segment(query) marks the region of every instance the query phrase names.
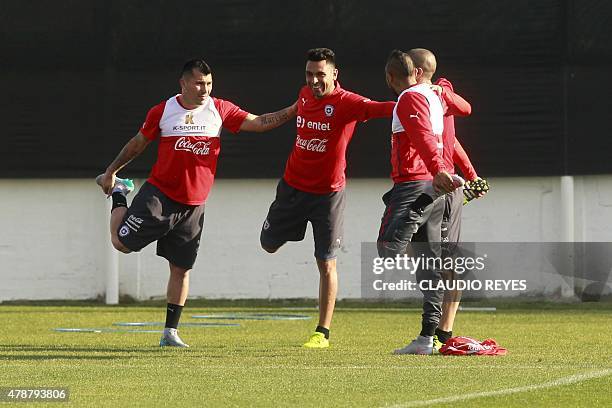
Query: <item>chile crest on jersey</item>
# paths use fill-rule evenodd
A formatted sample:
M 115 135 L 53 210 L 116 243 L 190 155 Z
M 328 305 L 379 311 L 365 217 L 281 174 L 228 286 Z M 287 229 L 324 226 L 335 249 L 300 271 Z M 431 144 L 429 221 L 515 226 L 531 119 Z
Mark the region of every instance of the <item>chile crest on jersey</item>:
M 296 129 L 297 133 L 295 147 L 305 152 L 324 153 L 328 151 L 329 143 L 333 131 L 332 120 L 334 119 L 335 107 L 332 102 L 337 91 L 328 97 L 320 99 L 315 98 L 310 89 L 306 88 L 302 90 L 298 105 L 296 120 Z

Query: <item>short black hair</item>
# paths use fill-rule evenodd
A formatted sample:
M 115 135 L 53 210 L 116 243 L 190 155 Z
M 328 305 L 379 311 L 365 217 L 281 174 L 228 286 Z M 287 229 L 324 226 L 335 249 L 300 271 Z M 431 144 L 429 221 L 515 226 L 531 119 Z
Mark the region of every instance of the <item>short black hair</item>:
M 387 59 L 386 66 L 386 71 L 392 74 L 403 77 L 407 77 L 411 75 L 414 70 L 414 64 L 409 54 L 406 53 L 398 49 L 394 49 L 390 54 Z
M 325 61 L 329 64 L 335 67 L 336 65 L 335 57 L 335 53 L 331 49 L 327 48 L 314 48 L 307 51 L 307 61 L 312 61 L 316 62 L 321 61 Z
M 194 69 L 196 69 L 204 75 L 208 75 L 212 73 L 210 66 L 202 59 L 193 59 L 186 62 L 183 67 L 181 73 L 181 77 L 183 77 L 187 74 L 191 75 Z

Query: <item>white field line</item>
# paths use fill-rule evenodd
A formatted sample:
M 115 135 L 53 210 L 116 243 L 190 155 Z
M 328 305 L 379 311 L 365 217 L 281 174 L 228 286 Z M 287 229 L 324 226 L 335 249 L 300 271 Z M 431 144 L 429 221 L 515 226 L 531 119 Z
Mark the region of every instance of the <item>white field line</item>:
M 506 395 L 562 386 L 568 385 L 596 378 L 612 375 L 612 369 L 606 369 L 602 370 L 582 373 L 560 378 L 546 383 L 504 389 L 493 391 L 487 391 L 464 394 L 428 400 L 412 401 L 401 404 L 393 405 L 389 408 L 405 408 L 456 402 L 485 397 Z

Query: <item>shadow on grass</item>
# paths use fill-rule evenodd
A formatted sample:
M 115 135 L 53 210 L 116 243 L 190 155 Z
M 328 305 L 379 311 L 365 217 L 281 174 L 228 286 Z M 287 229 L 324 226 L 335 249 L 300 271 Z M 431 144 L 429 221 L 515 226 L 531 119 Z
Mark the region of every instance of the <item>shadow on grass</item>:
M 219 346 L 206 345 L 201 347 L 186 348 L 161 348 L 155 345 L 146 347 L 120 348 L 92 346 L 59 346 L 37 345 L 14 345 L 0 344 L 0 361 L 15 360 L 42 360 L 65 359 L 76 360 L 81 359 L 101 360 L 124 359 L 155 358 L 176 358 L 180 356 L 187 358 L 202 358 L 220 360 L 228 358 L 231 353 L 245 353 L 249 351 Z M 98 355 L 94 353 L 107 353 L 104 355 Z M 228 350 L 224 353 L 219 351 L 224 349 Z
M 14 345 L 0 344 L 0 362 L 7 361 L 85 360 L 94 361 L 131 360 L 168 358 L 193 359 L 201 359 L 205 361 L 217 361 L 232 360 L 236 358 L 244 358 L 250 361 L 276 361 L 299 352 L 309 353 L 298 345 L 285 347 L 281 351 L 264 349 L 258 347 L 240 346 L 215 345 L 209 344 L 187 349 L 167 348 L 161 348 L 157 346 L 134 348 L 120 348 L 88 346 L 57 346 L 35 345 Z
M 127 356 L 110 356 L 106 355 L 102 356 L 92 355 L 83 355 L 61 354 L 45 354 L 47 355 L 39 354 L 13 355 L 0 355 L 0 361 L 18 361 L 16 360 L 25 361 L 52 360 L 107 360 L 128 359 L 131 357 Z
M 161 299 L 138 301 L 128 297 L 121 299 L 120 305 L 105 305 L 102 298 L 86 300 L 24 300 L 0 301 L 0 308 L 3 313 L 21 313 L 25 311 L 14 307 L 49 307 L 58 309 L 44 310 L 36 310 L 36 313 L 95 313 L 115 311 L 128 311 L 138 309 L 143 312 L 151 312 L 155 308 L 165 308 L 167 302 Z M 488 299 L 462 299 L 462 305 L 481 307 L 496 306 L 498 310 L 532 310 L 539 311 L 543 310 L 556 312 L 570 310 L 612 310 L 612 296 L 604 297 L 597 302 L 580 303 L 575 299 L 544 299 L 540 297 L 521 296 L 516 298 Z M 211 309 L 220 309 L 239 310 L 276 311 L 280 308 L 298 309 L 291 311 L 296 312 L 305 308 L 309 311 L 315 311 L 318 303 L 313 299 L 193 299 L 189 299 L 188 310 L 195 313 L 200 309 L 204 311 Z M 375 312 L 385 309 L 421 308 L 422 302 L 417 299 L 413 299 L 394 301 L 383 301 L 372 299 L 343 299 L 336 302 L 336 306 L 340 311 L 346 312 L 356 308 L 360 312 L 367 312 L 368 308 Z M 70 310 L 78 306 L 79 310 Z
M 46 353 L 69 352 L 101 353 L 158 353 L 161 349 L 157 346 L 126 348 L 103 347 L 95 346 L 82 346 L 78 347 L 72 346 L 59 346 L 37 345 L 14 345 L 0 344 L 0 353 L 7 352 L 35 352 Z

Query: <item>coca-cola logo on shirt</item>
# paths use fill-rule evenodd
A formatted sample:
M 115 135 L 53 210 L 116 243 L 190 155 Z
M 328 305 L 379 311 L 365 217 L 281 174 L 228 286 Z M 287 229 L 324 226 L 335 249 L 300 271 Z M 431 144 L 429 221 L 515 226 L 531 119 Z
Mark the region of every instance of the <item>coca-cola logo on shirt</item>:
M 320 139 L 316 138 L 310 139 L 303 139 L 297 134 L 296 142 L 296 146 L 307 151 L 319 152 L 321 153 L 326 152 L 326 148 L 327 148 L 326 144 L 329 139 Z
M 176 141 L 175 146 L 175 151 L 187 151 L 191 152 L 196 155 L 208 155 L 210 151 L 210 145 L 213 143 L 209 141 L 208 142 L 200 141 L 193 143 L 186 137 L 181 137 Z

